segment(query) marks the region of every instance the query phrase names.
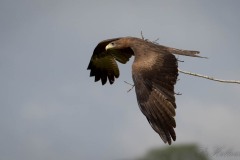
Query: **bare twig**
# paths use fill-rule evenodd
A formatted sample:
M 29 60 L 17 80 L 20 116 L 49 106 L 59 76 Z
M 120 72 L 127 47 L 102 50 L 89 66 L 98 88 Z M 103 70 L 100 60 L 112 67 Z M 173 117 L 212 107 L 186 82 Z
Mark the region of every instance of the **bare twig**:
M 174 94 L 178 95 L 182 95 L 182 93 L 178 92 Z
M 216 79 L 216 78 L 203 75 L 190 72 L 186 71 L 185 71 L 178 69 L 179 72 L 185 74 L 194 76 L 203 78 L 214 81 L 225 83 L 235 83 L 240 84 L 240 81 L 236 80 L 228 80 Z M 144 40 L 148 41 L 148 39 L 145 39 L 143 35 L 143 33 L 141 30 L 141 38 Z M 157 44 L 159 44 L 156 42 L 160 39 L 159 38 L 154 41 L 151 42 Z M 132 85 L 132 87 L 128 92 L 135 86 L 131 84 L 130 84 L 126 82 L 124 82 L 130 85 Z M 185 62 L 178 59 L 177 60 L 177 61 L 181 62 Z M 174 93 L 178 95 L 180 93 Z M 207 57 L 202 57 L 205 58 Z
M 159 38 L 158 38 L 153 41 L 153 42 L 157 44 L 158 44 Z
M 177 58 L 177 61 L 180 62 L 185 62 L 181 60 Z
M 143 32 L 141 30 L 141 37 L 144 41 L 145 39 L 143 35 Z
M 158 42 L 159 38 L 158 38 L 153 41 L 149 41 L 149 40 L 144 38 L 143 33 L 141 30 L 141 36 L 142 40 L 144 40 L 148 42 L 151 42 L 155 44 L 160 44 Z
M 128 82 L 124 81 L 125 83 L 131 86 L 133 86 L 126 92 L 129 92 L 136 86 Z
M 235 83 L 240 84 L 240 81 L 234 80 L 229 80 L 215 79 L 217 78 L 207 76 L 194 73 L 186 71 L 185 71 L 178 69 L 178 71 L 184 74 L 190 75 L 203 78 L 214 81 L 225 83 Z

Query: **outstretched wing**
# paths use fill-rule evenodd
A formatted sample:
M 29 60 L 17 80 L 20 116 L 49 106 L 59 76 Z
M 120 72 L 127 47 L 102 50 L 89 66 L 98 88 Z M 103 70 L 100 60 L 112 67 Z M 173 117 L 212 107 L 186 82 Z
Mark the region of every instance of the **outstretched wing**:
M 120 39 L 121 38 L 113 38 L 115 39 L 111 39 L 105 40 L 99 43 L 94 50 L 94 51 L 87 69 L 90 70 L 90 77 L 95 76 L 95 82 L 100 80 L 101 79 L 103 86 L 107 81 L 108 78 L 110 84 L 113 84 L 116 77 L 117 78 L 118 78 L 120 74 L 118 66 L 116 60 L 120 62 L 121 63 L 125 64 L 133 54 L 132 50 L 129 48 L 120 49 L 116 50 L 105 50 L 106 45 L 107 45 L 113 41 Z
M 165 143 L 167 142 L 171 145 L 171 139 L 176 140 L 176 135 L 174 129 L 176 127 L 175 118 L 174 120 L 176 106 L 174 92 L 174 86 L 177 80 L 178 72 L 177 65 L 177 61 L 174 55 L 169 53 L 164 54 L 158 54 L 153 65 L 151 63 L 151 67 L 147 67 L 143 68 L 146 64 L 142 63 L 133 64 L 133 78 L 135 86 L 136 94 L 138 103 L 141 110 L 146 117 L 152 127 L 160 136 Z

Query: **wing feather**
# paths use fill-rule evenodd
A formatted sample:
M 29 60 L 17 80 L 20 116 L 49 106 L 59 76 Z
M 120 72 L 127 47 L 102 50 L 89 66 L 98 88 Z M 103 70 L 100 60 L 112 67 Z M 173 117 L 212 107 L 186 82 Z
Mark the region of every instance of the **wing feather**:
M 129 61 L 129 60 L 133 54 L 130 52 L 128 48 L 126 49 L 124 49 L 109 51 L 113 53 L 111 53 L 117 61 L 123 64 L 124 64 Z
M 174 55 L 170 54 L 159 54 L 156 59 L 154 64 L 149 68 L 147 65 L 145 69 L 133 69 L 133 77 L 138 103 L 141 110 L 146 117 L 152 127 L 160 136 L 165 143 L 171 144 L 172 140 L 176 141 L 176 135 L 174 129 L 176 127 L 176 123 L 174 118 L 175 114 L 175 110 L 176 106 L 174 94 L 174 85 L 176 82 L 178 74 L 177 65 L 177 61 Z M 143 68 L 146 63 L 142 63 L 141 66 Z
M 95 76 L 95 82 L 101 80 L 103 86 L 107 81 L 108 80 L 110 84 L 113 84 L 115 80 L 115 78 L 118 78 L 120 74 L 120 72 L 116 61 L 118 61 L 121 63 L 125 64 L 130 58 L 133 54 L 132 50 L 129 48 L 120 49 L 116 50 L 105 50 L 106 45 L 113 41 L 120 39 L 121 38 L 113 38 L 115 39 L 111 39 L 105 40 L 99 43 L 94 50 L 94 51 L 87 69 L 90 70 L 90 77 Z

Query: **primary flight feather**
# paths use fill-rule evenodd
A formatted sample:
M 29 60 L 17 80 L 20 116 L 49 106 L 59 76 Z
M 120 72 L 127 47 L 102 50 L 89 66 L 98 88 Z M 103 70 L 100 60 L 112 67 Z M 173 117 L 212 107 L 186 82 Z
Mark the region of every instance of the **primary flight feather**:
M 94 51 L 87 69 L 90 70 L 90 76 L 95 76 L 95 82 L 101 80 L 103 86 L 108 80 L 110 84 L 113 84 L 116 78 L 118 78 L 120 74 L 118 66 L 116 61 L 124 64 L 134 55 L 134 61 L 132 65 L 132 76 L 135 87 L 136 95 L 139 107 L 142 112 L 146 117 L 151 126 L 159 135 L 165 143 L 171 144 L 172 140 L 176 141 L 176 135 L 174 129 L 177 126 L 174 118 L 176 108 L 174 86 L 176 83 L 178 75 L 178 66 L 176 57 L 172 54 L 184 55 L 187 56 L 198 57 L 199 51 L 182 50 L 164 46 L 141 39 L 133 37 L 124 37 L 120 38 L 117 38 L 105 40 L 99 43 L 94 50 Z

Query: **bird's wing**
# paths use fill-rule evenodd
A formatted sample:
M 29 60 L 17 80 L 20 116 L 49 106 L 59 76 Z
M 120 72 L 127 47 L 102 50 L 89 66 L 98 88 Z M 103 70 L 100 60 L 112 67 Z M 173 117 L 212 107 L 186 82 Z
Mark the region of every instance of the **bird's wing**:
M 178 74 L 177 65 L 177 61 L 174 55 L 170 54 L 160 54 L 153 65 L 148 69 L 139 69 L 138 64 L 133 64 L 133 78 L 135 86 L 136 94 L 138 103 L 141 110 L 146 117 L 152 127 L 160 136 L 165 143 L 167 142 L 171 145 L 171 137 L 175 141 L 176 137 L 174 129 L 176 127 L 175 118 L 174 120 L 176 106 L 174 92 L 174 85 L 176 82 Z M 141 67 L 145 64 L 138 63 Z
M 94 50 L 94 51 L 87 69 L 90 70 L 90 77 L 95 76 L 95 82 L 100 80 L 101 79 L 103 86 L 107 81 L 108 78 L 110 84 L 113 84 L 115 79 L 119 77 L 119 70 L 116 60 L 120 62 L 121 63 L 125 64 L 133 54 L 132 50 L 129 48 L 122 49 L 116 50 L 105 50 L 106 45 L 107 45 L 111 42 L 119 39 L 121 38 L 113 38 L 115 39 L 111 39 L 105 40 L 99 43 Z

